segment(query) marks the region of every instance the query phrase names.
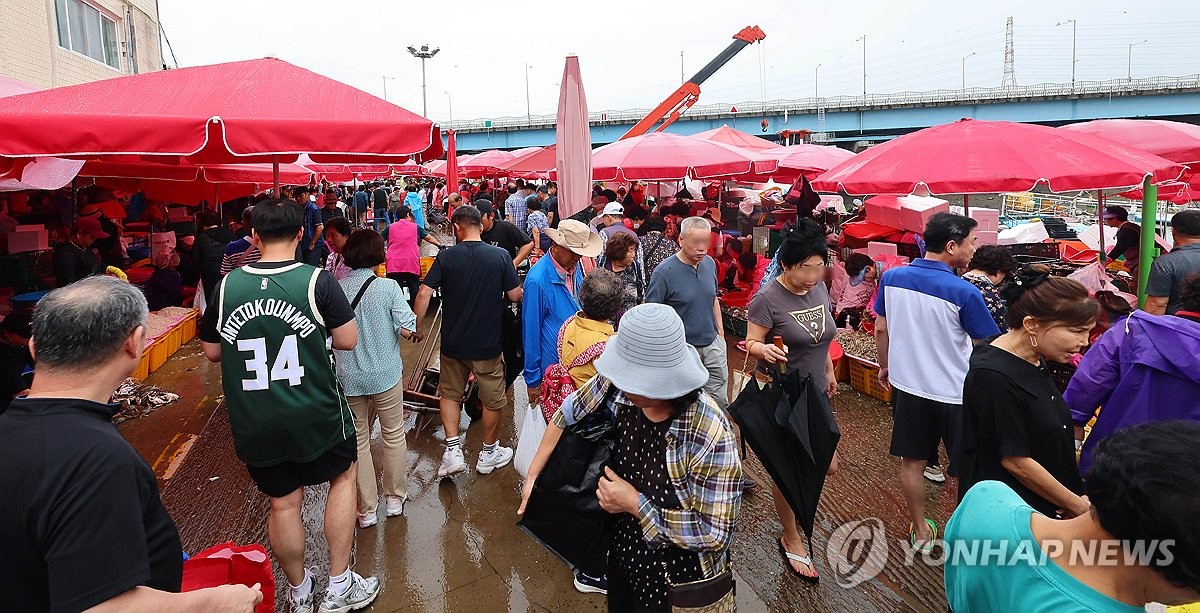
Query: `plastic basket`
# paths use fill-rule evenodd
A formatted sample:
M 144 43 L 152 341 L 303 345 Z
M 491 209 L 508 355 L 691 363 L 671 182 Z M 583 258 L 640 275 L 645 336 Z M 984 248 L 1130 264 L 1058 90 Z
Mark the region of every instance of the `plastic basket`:
M 181 343 L 185 344 L 194 339 L 197 335 L 198 330 L 199 310 L 195 309 L 179 323 L 181 334 Z
M 849 360 L 849 369 L 850 381 L 852 388 L 886 403 L 890 403 L 892 398 L 891 390 L 885 388 L 879 383 L 878 378 L 880 370 L 879 366 L 871 362 L 852 356 L 846 356 Z
M 168 339 L 169 333 L 167 333 L 157 339 L 146 349 L 145 353 L 149 358 L 149 363 L 148 372 L 152 373 L 159 369 L 174 352 L 168 350 Z
M 131 373 L 130 377 L 139 381 L 146 379 L 149 374 L 149 365 L 150 361 L 149 348 L 148 346 L 144 351 L 135 370 Z

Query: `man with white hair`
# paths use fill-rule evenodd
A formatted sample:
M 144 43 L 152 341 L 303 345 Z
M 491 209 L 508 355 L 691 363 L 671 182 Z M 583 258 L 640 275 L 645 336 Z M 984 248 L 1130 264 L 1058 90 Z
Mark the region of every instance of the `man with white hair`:
M 679 240 L 681 249 L 676 255 L 665 260 L 652 272 L 645 302 L 665 304 L 675 309 L 684 323 L 687 342 L 697 349 L 710 376 L 704 388 L 723 411 L 727 406 L 727 351 L 717 294 L 717 270 L 715 261 L 707 254 L 710 242 L 711 224 L 701 217 L 688 217 L 681 222 Z

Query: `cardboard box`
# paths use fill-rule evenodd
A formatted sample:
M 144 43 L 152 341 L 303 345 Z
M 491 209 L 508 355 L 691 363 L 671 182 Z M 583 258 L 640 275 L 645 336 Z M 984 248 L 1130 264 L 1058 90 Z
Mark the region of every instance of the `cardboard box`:
M 999 211 L 995 209 L 981 208 L 972 208 L 967 215 L 978 222 L 977 231 L 998 231 L 999 227 Z
M 45 250 L 49 248 L 48 232 L 43 225 L 21 225 L 8 234 L 8 251 L 12 254 L 32 251 Z
M 867 255 L 878 262 L 879 256 L 884 255 L 898 256 L 897 244 L 872 241 L 867 244 Z

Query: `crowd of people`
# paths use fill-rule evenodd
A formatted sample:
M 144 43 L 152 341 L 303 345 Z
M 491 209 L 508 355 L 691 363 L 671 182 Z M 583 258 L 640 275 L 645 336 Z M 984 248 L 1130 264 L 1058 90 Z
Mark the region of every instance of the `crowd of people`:
M 733 610 L 731 546 L 745 494 L 753 489 L 729 412 L 729 352 L 719 296 L 732 291 L 747 293 L 746 370 L 791 372 L 810 377 L 828 407 L 839 389 L 830 349 L 836 330 L 873 316 L 881 385 L 893 391 L 891 446 L 909 519 L 907 544 L 920 555 L 980 540 L 1036 549 L 1051 541 L 1173 541 L 1144 560 L 1100 568 L 1051 552 L 1053 576 L 1022 565 L 968 564 L 946 556 L 946 596 L 956 612 L 1046 608 L 1109 610 L 1200 600 L 1200 454 L 1200 368 L 1200 211 L 1183 211 L 1173 221 L 1176 249 L 1153 263 L 1148 308 L 1114 324 L 1088 349 L 1102 307 L 1086 288 L 1043 267 L 1021 267 L 1004 248 L 977 247 L 974 219 L 939 213 L 925 225 L 923 257 L 885 271 L 870 257 L 832 258 L 825 225 L 803 216 L 783 232 L 782 243 L 768 259 L 722 232 L 713 215 L 687 199 L 655 204 L 638 185 L 616 192 L 597 185 L 589 207 L 561 219 L 556 186 L 515 180 L 503 186 L 420 180 L 294 189 L 288 198 L 260 199 L 236 214 L 236 230 L 201 212 L 190 254 L 206 306 L 198 333 L 205 356 L 219 365 L 236 454 L 270 505 L 268 537 L 290 611 L 339 613 L 369 606 L 382 584 L 350 568 L 355 533 L 404 513 L 409 491 L 404 416 L 404 342 L 426 343 L 435 319 L 441 320 L 437 394 L 444 437 L 438 480 L 469 472 L 460 415 L 474 385 L 481 410 L 482 448 L 473 451 L 475 474 L 505 470 L 515 455 L 500 435 L 518 377 L 548 423 L 525 479 L 517 514 L 525 513 L 536 483 L 570 433 L 602 423 L 616 443 L 593 487 L 599 507 L 611 515 L 606 564 L 573 568 L 576 590 L 605 594 L 612 611 L 664 611 L 699 598 L 706 610 Z M 148 309 L 182 299 L 104 275 L 93 242 L 110 236 L 99 220 L 84 215 L 54 263 L 67 282 L 44 298 L 30 319 L 0 323 L 6 342 L 27 344 L 38 366 L 32 385 L 0 418 L 0 485 L 10 496 L 0 515 L 0 539 L 11 545 L 0 580 L 15 610 L 248 610 L 266 596 L 255 586 L 225 586 L 179 594 L 183 556 L 176 527 L 160 502 L 154 475 L 110 422 L 110 397 L 142 355 Z M 794 510 L 777 483 L 772 483 L 781 558 L 796 578 L 813 584 L 821 578 Z M 304 490 L 326 483 L 324 533 L 329 549 L 328 588 L 318 595 L 314 569 L 305 568 Z M 949 475 L 957 477 L 959 506 L 944 528 L 926 516 L 926 481 L 944 443 Z M 155 263 L 158 286 L 181 286 L 179 253 Z M 1048 363 L 1075 363 L 1080 369 L 1065 390 L 1050 376 Z M 420 267 L 423 243 L 438 251 L 427 272 Z M 372 458 L 370 434 L 377 420 L 382 453 Z M 835 455 L 827 473 L 842 470 Z

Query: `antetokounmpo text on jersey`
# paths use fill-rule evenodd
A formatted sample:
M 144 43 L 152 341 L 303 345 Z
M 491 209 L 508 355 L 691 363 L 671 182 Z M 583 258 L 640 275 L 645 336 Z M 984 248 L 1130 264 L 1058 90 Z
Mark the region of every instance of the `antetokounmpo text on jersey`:
M 249 301 L 230 312 L 223 325 L 220 334 L 229 344 L 235 344 L 240 330 L 245 324 L 256 317 L 265 316 L 272 316 L 282 320 L 296 331 L 302 338 L 306 338 L 318 329 L 316 324 L 302 311 L 293 305 L 273 298 Z

